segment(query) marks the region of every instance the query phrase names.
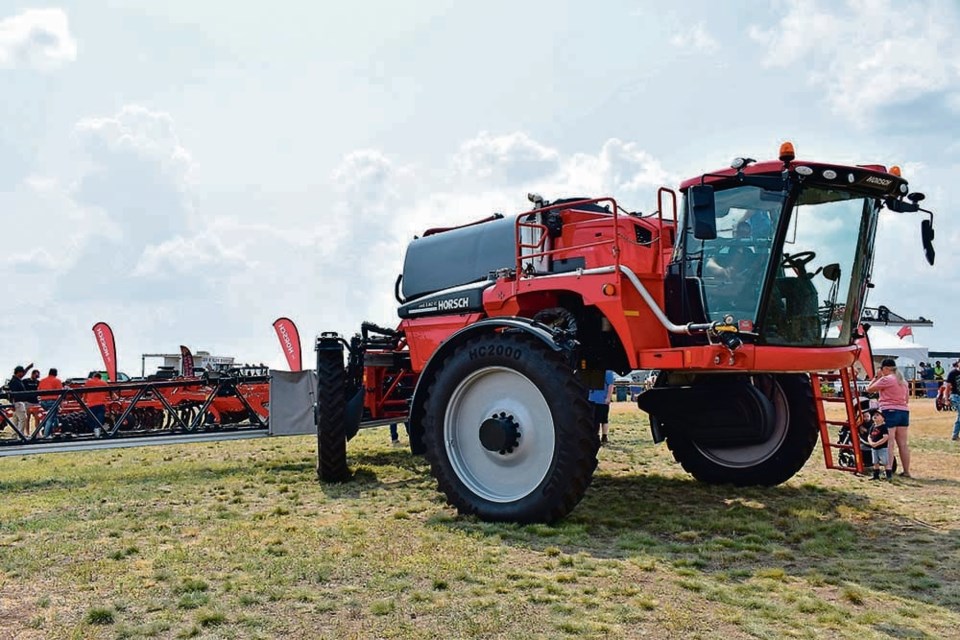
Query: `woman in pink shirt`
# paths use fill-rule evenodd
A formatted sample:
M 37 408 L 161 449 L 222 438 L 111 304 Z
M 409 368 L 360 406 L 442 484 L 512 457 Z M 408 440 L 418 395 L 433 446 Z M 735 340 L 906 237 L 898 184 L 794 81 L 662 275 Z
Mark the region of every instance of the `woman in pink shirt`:
M 903 469 L 901 476 L 910 478 L 910 454 L 908 442 L 909 410 L 908 406 L 909 388 L 907 383 L 897 368 L 894 359 L 887 358 L 881 361 L 880 370 L 875 378 L 866 389 L 867 393 L 879 392 L 879 406 L 889 432 L 890 452 L 887 462 L 887 471 L 891 472 L 894 458 L 892 449 L 894 442 L 899 453 Z

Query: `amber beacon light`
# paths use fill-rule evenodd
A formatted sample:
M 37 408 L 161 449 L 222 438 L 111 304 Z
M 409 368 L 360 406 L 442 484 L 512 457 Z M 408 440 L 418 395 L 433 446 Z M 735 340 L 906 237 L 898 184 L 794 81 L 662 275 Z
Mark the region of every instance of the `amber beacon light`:
M 794 146 L 792 142 L 787 141 L 781 144 L 779 151 L 779 158 L 782 162 L 786 163 L 790 162 L 795 159 L 795 153 Z

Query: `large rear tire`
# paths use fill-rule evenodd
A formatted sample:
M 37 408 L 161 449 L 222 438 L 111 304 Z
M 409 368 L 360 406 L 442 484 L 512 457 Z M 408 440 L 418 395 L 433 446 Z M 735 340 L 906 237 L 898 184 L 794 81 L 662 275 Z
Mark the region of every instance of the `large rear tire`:
M 346 457 L 346 432 L 345 428 L 346 410 L 346 377 L 342 350 L 318 351 L 318 391 L 317 402 L 318 474 L 321 480 L 328 482 L 340 482 L 348 480 L 351 476 Z
M 472 338 L 444 360 L 428 390 L 423 421 L 427 457 L 432 472 L 448 502 L 462 514 L 474 514 L 486 521 L 531 522 L 553 522 L 565 516 L 579 503 L 591 481 L 597 462 L 598 441 L 585 388 L 563 358 L 533 337 L 512 333 L 496 333 Z
M 755 376 L 755 385 L 771 402 L 775 411 L 775 423 L 770 437 L 762 443 L 732 447 L 712 447 L 702 446 L 679 430 L 667 435 L 667 443 L 675 459 L 689 473 L 702 482 L 713 484 L 733 484 L 739 486 L 772 486 L 782 483 L 797 473 L 809 458 L 816 444 L 819 430 L 811 385 L 806 375 L 779 375 L 775 376 Z

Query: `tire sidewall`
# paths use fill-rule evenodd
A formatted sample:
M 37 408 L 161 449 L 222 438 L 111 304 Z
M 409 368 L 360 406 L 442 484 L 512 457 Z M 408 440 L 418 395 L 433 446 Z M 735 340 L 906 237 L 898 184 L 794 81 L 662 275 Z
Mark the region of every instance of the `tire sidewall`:
M 570 391 L 563 381 L 552 375 L 561 359 L 548 350 L 538 339 L 522 335 L 489 334 L 469 340 L 448 357 L 439 371 L 427 401 L 424 422 L 427 457 L 442 488 L 445 483 L 448 498 L 462 512 L 474 513 L 485 520 L 525 522 L 549 519 L 546 513 L 554 502 L 564 473 L 571 471 L 565 468 L 569 463 L 568 456 L 563 455 L 564 449 L 578 445 L 567 441 L 582 432 L 588 435 L 592 430 L 592 423 L 584 424 L 585 414 L 575 410 L 565 411 L 562 400 Z M 547 472 L 539 484 L 524 497 L 508 502 L 497 502 L 475 495 L 458 476 L 448 457 L 445 445 L 446 429 L 444 424 L 447 406 L 459 385 L 472 373 L 488 367 L 503 367 L 527 378 L 539 391 L 549 407 L 554 429 L 554 448 Z M 587 394 L 583 388 L 584 403 Z
M 787 412 L 786 432 L 778 448 L 764 460 L 750 467 L 731 467 L 720 464 L 704 455 L 695 443 L 681 434 L 667 436 L 668 445 L 677 461 L 698 480 L 714 484 L 730 483 L 739 486 L 750 486 L 757 485 L 770 486 L 782 483 L 797 473 L 809 458 L 815 446 L 819 431 L 809 378 L 803 375 L 778 375 L 773 378 L 785 397 Z

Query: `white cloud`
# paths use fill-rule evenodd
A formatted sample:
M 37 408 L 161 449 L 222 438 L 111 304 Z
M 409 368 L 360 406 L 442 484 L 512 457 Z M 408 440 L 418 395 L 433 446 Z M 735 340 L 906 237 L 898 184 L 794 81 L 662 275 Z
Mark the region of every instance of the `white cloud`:
M 879 109 L 893 105 L 913 103 L 921 98 L 943 94 L 946 107 L 955 109 L 960 91 L 960 41 L 956 38 L 960 25 L 960 14 L 955 3 L 939 1 L 894 3 L 890 0 L 848 0 L 843 4 L 831 4 L 828 9 L 815 2 L 793 3 L 778 25 L 767 30 L 753 25 L 749 30 L 750 37 L 766 47 L 764 64 L 771 67 L 801 66 L 806 70 L 808 83 L 822 92 L 831 108 L 855 122 L 865 124 Z
M 77 55 L 77 45 L 70 32 L 66 13 L 60 9 L 28 9 L 16 15 L 0 20 L 0 69 L 24 67 L 40 70 L 52 70 L 75 60 Z
M 494 136 L 482 131 L 474 138 L 463 143 L 455 156 L 453 161 L 456 169 L 462 176 L 483 179 L 494 178 L 501 181 L 515 183 L 522 182 L 548 174 L 555 170 L 560 157 L 557 151 L 541 145 L 522 132 Z
M 122 269 L 133 269 L 143 249 L 183 233 L 193 225 L 193 200 L 191 192 L 191 174 L 194 164 L 190 154 L 180 142 L 171 115 L 136 105 L 127 105 L 112 117 L 88 118 L 80 120 L 74 128 L 77 141 L 85 156 L 85 165 L 80 176 L 72 186 L 70 194 L 78 205 L 105 212 L 108 227 L 115 230 L 122 247 L 119 255 L 123 260 Z
M 605 142 L 597 155 L 577 154 L 563 162 L 553 187 L 557 189 L 579 189 L 578 195 L 612 195 L 626 200 L 623 204 L 629 203 L 640 208 L 648 203 L 652 204 L 652 196 L 658 187 L 675 183 L 675 177 L 665 170 L 659 162 L 635 143 L 622 141 L 614 138 Z
M 84 118 L 77 123 L 75 130 L 85 150 L 93 162 L 100 166 L 108 166 L 124 162 L 131 156 L 156 163 L 163 174 L 176 184 L 183 185 L 188 181 L 193 165 L 191 155 L 182 145 L 176 132 L 172 116 L 166 112 L 154 111 L 139 105 L 125 105 L 114 117 Z
M 170 277 L 200 271 L 209 268 L 235 268 L 244 263 L 242 251 L 225 246 L 222 240 L 214 235 L 205 232 L 191 238 L 179 236 L 159 244 L 146 247 L 133 272 L 134 276 Z
M 710 54 L 719 51 L 720 47 L 718 42 L 707 30 L 703 22 L 699 22 L 688 30 L 676 33 L 669 41 L 672 45 L 685 51 Z

